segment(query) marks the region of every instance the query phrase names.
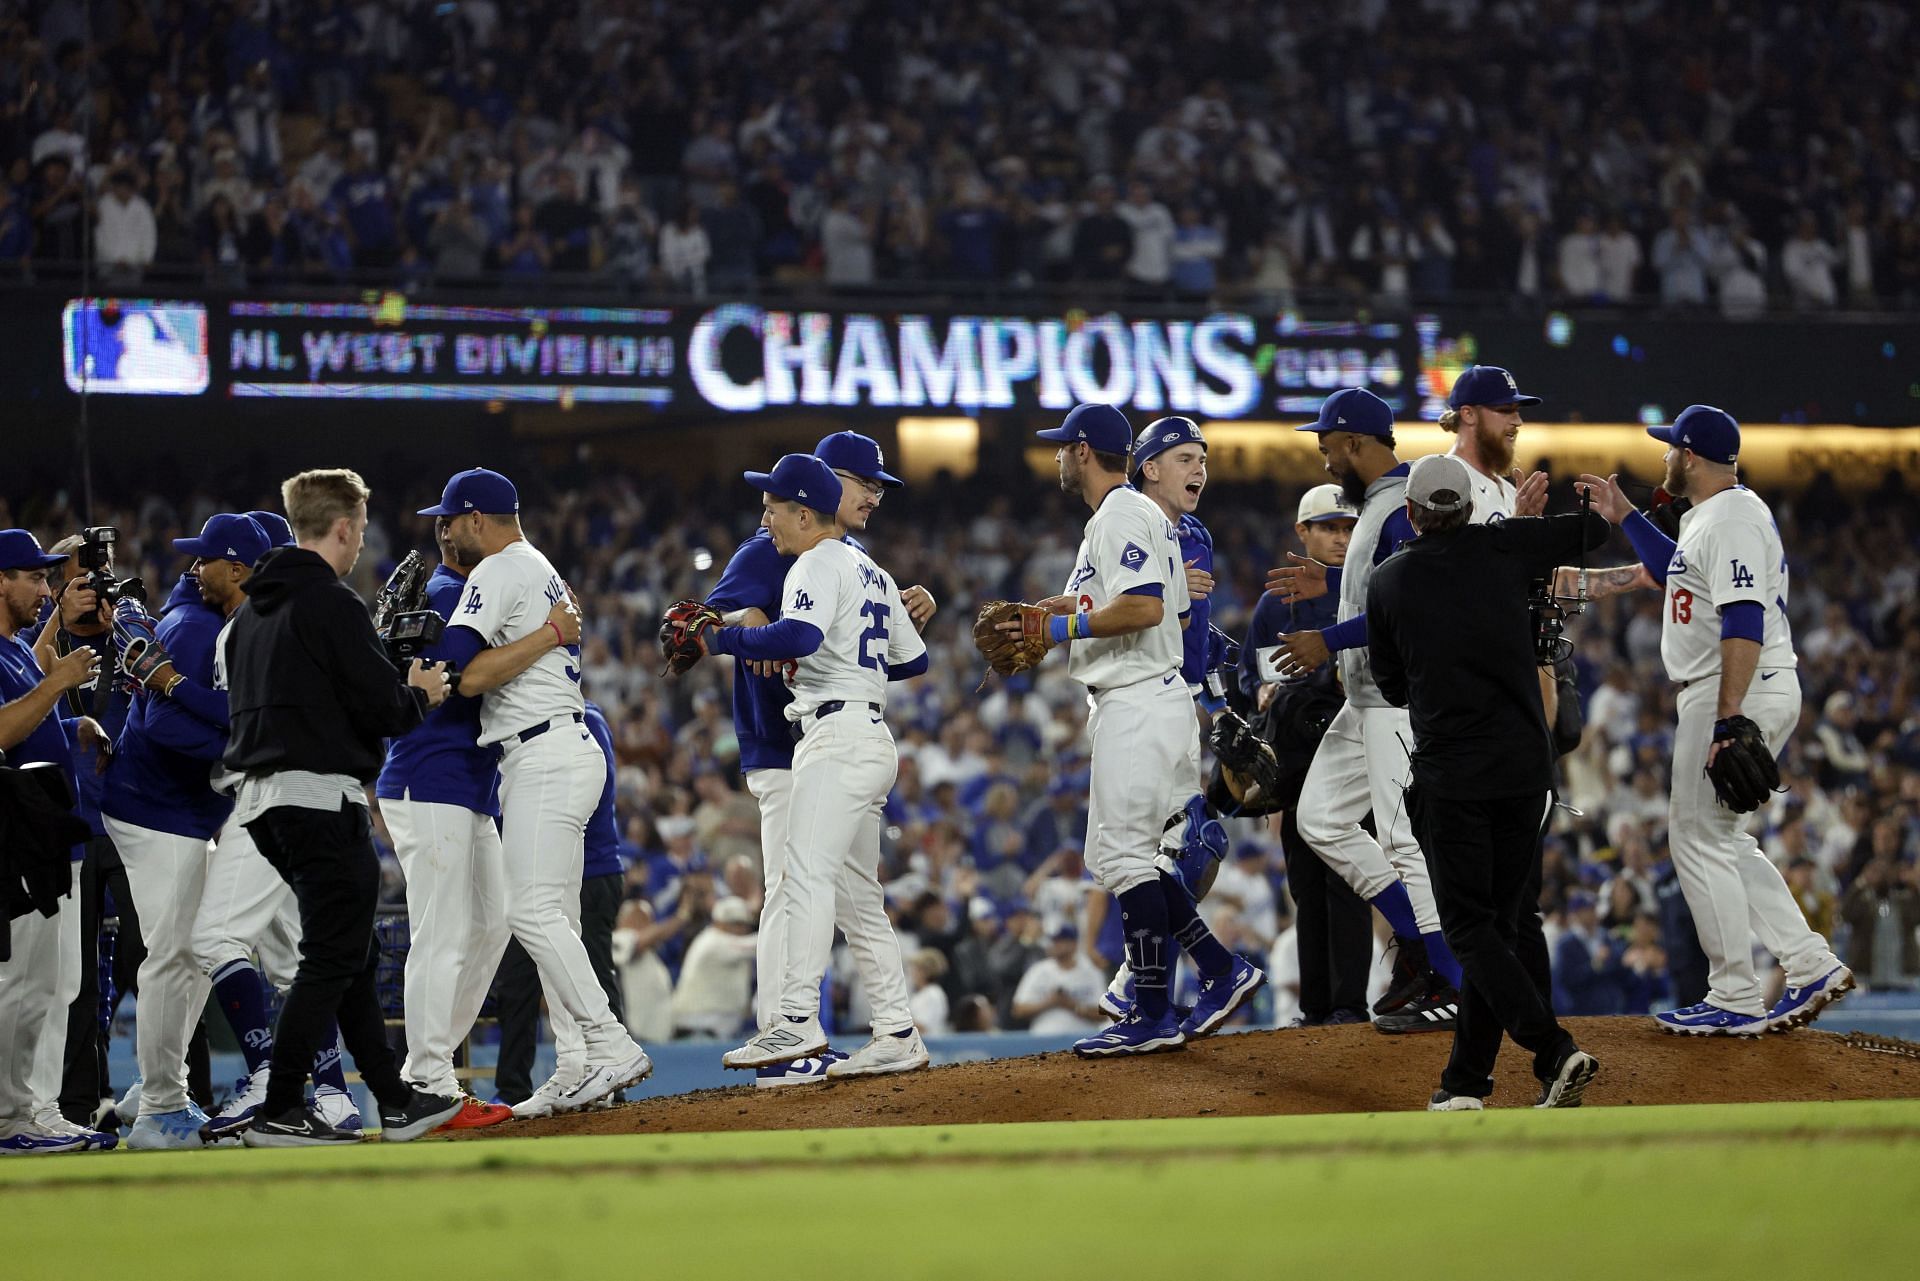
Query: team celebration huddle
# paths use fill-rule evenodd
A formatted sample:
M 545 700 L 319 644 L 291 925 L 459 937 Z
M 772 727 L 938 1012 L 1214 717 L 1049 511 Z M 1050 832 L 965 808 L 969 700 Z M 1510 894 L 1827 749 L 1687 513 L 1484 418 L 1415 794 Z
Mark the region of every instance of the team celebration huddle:
M 739 510 L 759 517 L 706 595 L 667 608 L 657 636 L 666 675 L 728 661 L 739 769 L 758 813 L 762 894 L 752 946 L 753 1031 L 719 1059 L 761 1087 L 815 1086 L 930 1067 L 882 870 L 888 804 L 902 770 L 888 711 L 893 688 L 930 670 L 925 629 L 941 608 L 964 610 L 990 686 L 1054 662 L 1085 688 L 1087 932 L 1115 925 L 1124 957 L 1096 1002 L 1107 1021 L 1071 1044 L 1087 1059 L 1173 1052 L 1242 1019 L 1269 976 L 1211 929 L 1202 907 L 1247 824 L 1271 827 L 1284 853 L 1297 933 L 1301 1021 L 1454 1037 L 1428 1108 L 1477 1111 L 1489 1097 L 1503 1035 L 1530 1053 L 1541 1108 L 1580 1106 L 1601 1072 L 1556 1017 L 1541 912 L 1542 847 L 1556 807 L 1556 760 L 1581 738 L 1561 620 L 1606 594 L 1661 592 L 1659 656 L 1678 693 L 1668 817 L 1673 863 L 1710 969 L 1706 999 L 1653 1017 L 1672 1034 L 1747 1036 L 1805 1026 L 1854 984 L 1747 826 L 1781 781 L 1775 762 L 1800 717 L 1785 550 L 1766 502 L 1739 482 L 1740 426 L 1724 411 L 1696 404 L 1648 434 L 1664 446 L 1662 489 L 1643 512 L 1614 477 L 1580 476 L 1572 510 L 1549 515 L 1549 477 L 1513 468 L 1524 409 L 1538 403 L 1505 368 L 1475 365 L 1458 376 L 1442 420 L 1450 451 L 1403 461 L 1389 404 L 1364 387 L 1336 391 L 1309 424 L 1329 476 L 1289 514 L 1301 551 L 1267 574 L 1243 636 L 1214 625 L 1215 545 L 1198 513 L 1208 481 L 1205 431 L 1181 416 L 1135 426 L 1113 405 L 1081 404 L 1037 436 L 1056 449 L 1060 490 L 1087 513 L 1069 578 L 1044 600 L 946 601 L 890 575 L 884 532 L 869 525 L 898 480 L 872 438 L 842 430 L 739 481 Z M 174 546 L 187 567 L 156 609 L 95 574 L 48 580 L 75 549 L 0 530 L 0 746 L 8 772 L 7 884 L 32 897 L 0 962 L 0 1153 L 41 1155 L 129 1148 L 349 1145 L 369 1130 L 345 1075 L 357 1069 L 387 1142 L 607 1106 L 654 1071 L 624 1012 L 606 941 L 619 906 L 614 737 L 583 682 L 582 610 L 565 576 L 525 535 L 512 479 L 481 467 L 455 474 L 414 531 L 435 553 L 404 557 L 371 611 L 345 580 L 362 556 L 370 488 L 353 470 L 307 470 L 284 482 L 281 511 L 221 512 Z M 134 927 L 114 982 L 137 992 L 137 1085 L 81 1123 L 61 1111 L 70 1006 L 105 981 L 89 973 L 107 904 Z M 511 1106 L 467 1094 L 463 1045 L 508 975 L 552 1026 L 555 1071 Z M 395 1053 L 377 989 L 381 871 L 370 793 L 405 879 L 404 1055 Z M 245 1080 L 212 1112 L 188 1097 L 197 1028 L 211 997 L 246 1059 Z M 826 991 L 838 932 L 870 1013 L 864 1041 L 834 1045 Z M 125 723 L 109 733 L 75 697 L 106 684 L 126 691 Z M 1785 985 L 1771 1001 L 1754 966 L 1755 943 L 1778 959 Z M 1617 528 L 1638 563 L 1589 565 Z M 1391 936 L 1374 991 L 1375 913 Z M 83 853 L 104 836 L 118 858 L 99 867 Z

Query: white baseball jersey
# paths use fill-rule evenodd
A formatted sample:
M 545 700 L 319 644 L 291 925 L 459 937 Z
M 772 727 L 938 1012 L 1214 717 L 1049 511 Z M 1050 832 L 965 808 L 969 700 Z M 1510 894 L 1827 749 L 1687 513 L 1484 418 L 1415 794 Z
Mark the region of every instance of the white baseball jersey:
M 1075 597 L 1077 612 L 1094 612 L 1135 589 L 1157 587 L 1165 608 L 1159 625 L 1124 636 L 1075 640 L 1069 647 L 1069 673 L 1091 689 L 1108 690 L 1177 674 L 1183 661 L 1183 634 L 1180 618 L 1188 603 L 1176 529 L 1152 500 L 1130 485 L 1112 489 L 1089 520 L 1064 594 Z
M 1682 515 L 1676 552 L 1668 567 L 1661 652 L 1670 680 L 1692 682 L 1717 674 L 1721 668 L 1721 609 L 1736 602 L 1751 601 L 1763 606 L 1764 622 L 1759 671 L 1797 666 L 1786 612 L 1789 588 L 1787 563 L 1776 523 L 1764 501 L 1745 487 L 1734 487 L 1704 501 Z
M 1468 463 L 1473 504 L 1470 522 L 1477 524 L 1486 524 L 1505 519 L 1513 515 L 1517 491 L 1511 481 L 1502 477 L 1490 476 Z
M 523 538 L 484 558 L 471 574 L 449 625 L 472 628 L 490 648 L 510 644 L 546 627 L 551 607 L 567 597 L 564 583 L 545 556 Z M 486 746 L 561 715 L 585 713 L 577 646 L 550 649 L 523 673 L 482 696 L 480 745 Z
M 819 628 L 824 638 L 819 650 L 801 660 L 792 684 L 794 699 L 784 713 L 791 722 L 810 716 L 821 703 L 834 700 L 885 704 L 888 685 L 887 665 L 909 662 L 926 652 L 924 642 L 914 627 L 894 582 L 864 551 L 844 541 L 828 539 L 803 552 L 788 571 L 783 586 L 781 620 L 799 619 Z

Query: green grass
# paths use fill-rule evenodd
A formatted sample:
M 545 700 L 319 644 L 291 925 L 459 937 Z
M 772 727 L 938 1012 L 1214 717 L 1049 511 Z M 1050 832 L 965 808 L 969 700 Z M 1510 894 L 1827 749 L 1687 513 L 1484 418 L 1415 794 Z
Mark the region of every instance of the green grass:
M 1920 1102 L 1592 1109 L 1564 1113 L 1402 1114 L 429 1143 L 338 1152 L 232 1151 L 22 1159 L 0 1164 L 0 1221 L 7 1223 L 5 1277 L 247 1278 L 387 1276 L 548 1281 L 585 1276 L 810 1278 L 1080 1276 L 1102 1264 L 1174 1277 L 1633 1277 L 1678 1275 L 1758 1278 L 1905 1273 L 1920 1247 Z

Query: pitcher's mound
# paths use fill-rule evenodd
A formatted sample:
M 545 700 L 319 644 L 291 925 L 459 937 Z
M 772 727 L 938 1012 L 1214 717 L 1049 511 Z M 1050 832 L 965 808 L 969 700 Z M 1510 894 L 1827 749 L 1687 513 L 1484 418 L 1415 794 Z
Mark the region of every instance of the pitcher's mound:
M 1450 1034 L 1382 1035 L 1365 1024 L 1216 1036 L 1177 1051 L 1130 1059 L 1084 1061 L 1067 1053 L 952 1065 L 900 1076 L 762 1090 L 743 1072 L 743 1087 L 650 1100 L 602 1111 L 514 1123 L 470 1134 L 513 1136 L 698 1132 L 1035 1121 L 1094 1120 L 1415 1110 L 1424 1108 L 1450 1051 Z M 1837 1035 L 1805 1030 L 1753 1039 L 1662 1035 L 1644 1018 L 1568 1019 L 1569 1031 L 1603 1066 L 1586 1099 L 1588 1106 L 1920 1097 L 1920 1059 L 1858 1049 Z M 1502 1049 L 1492 1106 L 1529 1107 L 1538 1095 L 1528 1055 L 1509 1042 Z

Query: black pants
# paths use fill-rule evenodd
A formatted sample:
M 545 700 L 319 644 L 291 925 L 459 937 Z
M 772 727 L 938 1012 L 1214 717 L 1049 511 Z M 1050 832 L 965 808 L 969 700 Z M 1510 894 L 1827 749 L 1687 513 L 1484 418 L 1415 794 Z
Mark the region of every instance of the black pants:
M 1534 1075 L 1546 1080 L 1574 1041 L 1559 1024 L 1519 953 L 1519 920 L 1526 887 L 1535 880 L 1547 794 L 1467 801 L 1433 794 L 1417 785 L 1408 791 L 1408 806 L 1414 834 L 1427 858 L 1443 932 L 1464 971 L 1452 1055 L 1440 1081 L 1443 1089 L 1452 1094 L 1488 1097 L 1503 1030 L 1534 1056 Z
M 138 969 L 145 956 L 133 900 L 123 866 L 110 837 L 98 835 L 88 842 L 83 860 L 77 867 L 75 894 L 80 913 L 81 987 L 69 1010 L 59 1108 L 63 1116 L 76 1123 L 88 1123 L 101 1099 L 115 1094 L 109 1069 L 110 1023 L 121 999 L 137 990 Z M 188 1046 L 186 1065 L 189 1097 L 205 1109 L 212 1100 L 207 1032 L 203 1021 L 197 1024 Z M 112 1000 L 103 1002 L 102 977 L 111 984 Z M 117 921 L 113 933 L 103 932 L 104 921 Z
M 1536 843 L 1527 880 L 1523 888 L 1516 918 L 1516 953 L 1530 980 L 1551 1010 L 1552 1002 L 1551 960 L 1544 933 L 1543 920 L 1539 905 L 1543 879 L 1544 830 L 1541 840 Z
M 334 1020 L 368 1087 L 384 1107 L 405 1106 L 412 1092 L 400 1078 L 374 985 L 378 959 L 374 930 L 380 874 L 367 807 L 343 800 L 337 813 L 290 807 L 271 808 L 246 826 L 263 855 L 295 892 L 302 928 L 299 965 L 277 1022 L 264 1116 L 274 1117 L 303 1106 L 305 1088 L 314 1060 Z
M 1283 812 L 1280 839 L 1286 862 L 1288 883 L 1295 903 L 1295 925 L 1299 956 L 1301 1017 L 1309 1024 L 1321 1024 L 1336 1010 L 1350 1011 L 1363 1021 L 1367 1016 L 1366 992 L 1372 955 L 1371 908 L 1342 877 L 1334 873 L 1298 832 L 1296 810 Z
M 500 1044 L 495 1076 L 495 1095 L 507 1104 L 521 1103 L 533 1093 L 531 1074 L 535 1057 L 541 989 L 535 964 L 516 938 L 509 942 L 495 980 L 495 1008 L 500 1030 Z M 624 1022 L 624 1003 L 619 974 L 612 957 L 611 938 L 624 894 L 624 878 L 617 873 L 585 879 L 581 892 L 581 936 L 596 975 L 611 1004 L 615 1018 Z

